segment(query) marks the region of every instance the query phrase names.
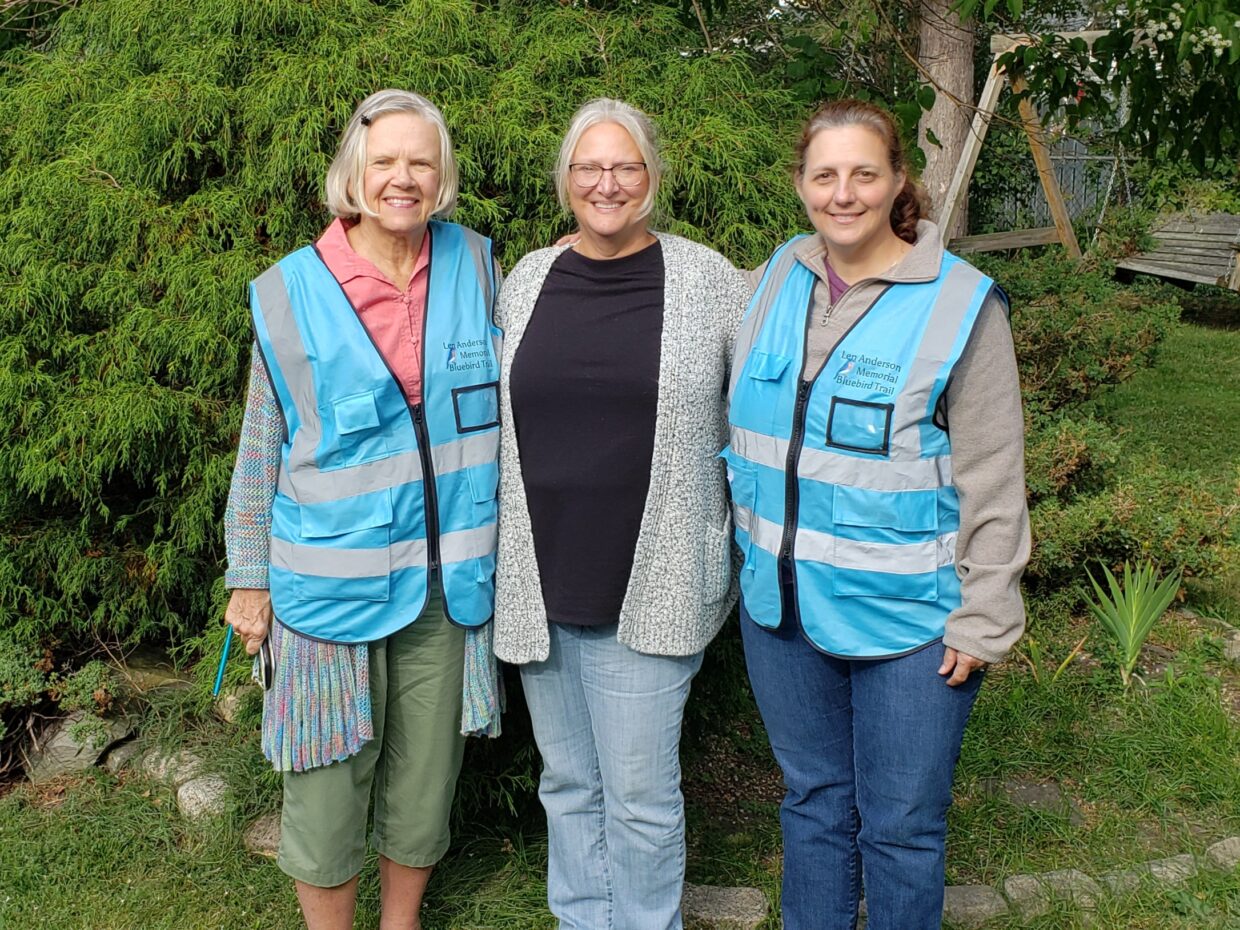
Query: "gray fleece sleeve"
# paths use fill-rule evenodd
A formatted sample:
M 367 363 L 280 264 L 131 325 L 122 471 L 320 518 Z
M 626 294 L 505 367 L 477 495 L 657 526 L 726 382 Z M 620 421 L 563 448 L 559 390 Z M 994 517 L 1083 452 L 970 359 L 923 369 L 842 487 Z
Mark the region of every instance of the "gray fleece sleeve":
M 964 354 L 954 371 L 947 393 L 946 413 L 951 440 L 954 483 L 960 497 L 960 525 L 955 556 L 962 587 L 962 606 L 948 617 L 944 641 L 947 646 L 990 663 L 1002 660 L 1024 631 L 1025 615 L 1018 582 L 1030 555 L 1031 544 L 1024 476 L 1024 430 L 1019 381 L 1011 332 L 1004 304 L 994 296 L 984 306 Z

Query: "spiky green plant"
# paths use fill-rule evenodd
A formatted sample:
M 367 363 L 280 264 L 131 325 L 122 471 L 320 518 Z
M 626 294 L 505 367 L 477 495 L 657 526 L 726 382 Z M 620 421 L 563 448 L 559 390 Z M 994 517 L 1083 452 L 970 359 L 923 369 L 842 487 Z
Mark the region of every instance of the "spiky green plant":
M 1178 570 L 1160 581 L 1152 562 L 1142 561 L 1134 569 L 1128 562 L 1124 563 L 1122 585 L 1106 565 L 1102 565 L 1109 591 L 1104 591 L 1092 574 L 1087 572 L 1095 593 L 1095 599 L 1088 602 L 1089 609 L 1115 641 L 1118 648 L 1121 676 L 1125 689 L 1130 686 L 1142 647 L 1157 620 L 1163 615 L 1179 591 L 1180 575 Z

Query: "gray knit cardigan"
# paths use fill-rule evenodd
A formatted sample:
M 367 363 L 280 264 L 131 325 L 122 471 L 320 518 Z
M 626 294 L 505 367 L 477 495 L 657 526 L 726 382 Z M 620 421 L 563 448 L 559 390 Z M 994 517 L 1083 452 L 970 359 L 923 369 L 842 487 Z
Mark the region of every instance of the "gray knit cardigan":
M 665 272 L 664 313 L 651 476 L 631 574 L 619 617 L 618 640 L 640 653 L 683 656 L 700 652 L 717 633 L 736 599 L 738 589 L 732 576 L 730 552 L 731 523 L 725 496 L 725 468 L 717 455 L 728 441 L 724 398 L 732 341 L 751 293 L 742 274 L 717 252 L 677 236 L 657 233 L 663 252 Z M 512 414 L 509 377 L 513 361 L 551 265 L 564 247 L 541 249 L 522 258 L 502 284 L 495 320 L 504 331 L 501 372 L 500 504 L 494 647 L 497 657 L 518 664 L 545 660 L 549 653 L 548 626 Z

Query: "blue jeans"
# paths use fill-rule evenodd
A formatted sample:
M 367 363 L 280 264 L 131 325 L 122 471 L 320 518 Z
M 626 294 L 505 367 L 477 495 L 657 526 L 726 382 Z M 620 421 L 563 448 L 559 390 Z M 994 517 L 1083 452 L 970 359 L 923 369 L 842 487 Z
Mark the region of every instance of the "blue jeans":
M 701 664 L 702 656 L 672 657 L 640 654 L 617 642 L 617 626 L 579 627 L 551 623 L 549 659 L 521 666 L 522 682 L 543 764 L 539 794 L 547 814 L 549 842 L 548 903 L 562 930 L 682 930 L 680 906 L 685 864 L 684 809 L 680 786 L 679 739 L 690 683 Z
M 785 930 L 854 930 L 864 878 L 869 930 L 936 930 L 941 926 L 947 811 L 950 805 L 952 778 L 970 711 L 984 675 L 977 671 L 961 686 L 949 687 L 937 672 L 945 650 L 940 641 L 898 658 L 852 661 L 824 655 L 807 642 L 795 621 L 773 631 L 758 627 L 741 606 L 741 625 L 748 672 L 773 751 L 788 789 L 780 810 L 784 849 L 782 907 Z

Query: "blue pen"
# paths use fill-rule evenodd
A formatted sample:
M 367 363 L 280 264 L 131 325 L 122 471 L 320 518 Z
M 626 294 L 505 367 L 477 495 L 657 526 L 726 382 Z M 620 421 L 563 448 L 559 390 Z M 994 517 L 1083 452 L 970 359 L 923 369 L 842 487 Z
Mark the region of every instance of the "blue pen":
M 216 676 L 212 694 L 213 698 L 218 697 L 222 684 L 224 673 L 229 655 L 231 644 L 233 631 L 232 627 L 228 624 L 226 638 Z

